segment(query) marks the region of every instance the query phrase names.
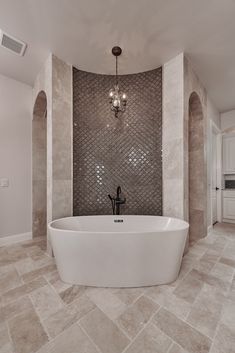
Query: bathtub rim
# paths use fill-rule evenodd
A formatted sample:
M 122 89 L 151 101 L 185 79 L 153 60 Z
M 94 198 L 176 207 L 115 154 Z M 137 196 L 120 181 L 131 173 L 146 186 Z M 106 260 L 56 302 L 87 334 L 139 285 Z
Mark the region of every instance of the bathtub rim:
M 151 234 L 158 233 L 175 232 L 180 231 L 189 230 L 189 226 L 190 226 L 188 222 L 179 218 L 173 217 L 162 216 L 146 215 L 113 215 L 85 215 L 81 216 L 71 216 L 59 218 L 52 221 L 48 223 L 48 229 L 53 231 L 66 232 L 72 233 L 72 234 L 76 233 L 82 234 L 80 233 L 93 234 L 107 234 L 111 233 L 116 234 L 137 234 L 146 233 Z M 154 217 L 165 218 L 174 220 L 182 222 L 182 227 L 174 229 L 157 229 L 153 231 L 148 231 L 144 230 L 138 231 L 139 230 L 133 231 L 125 231 L 127 230 L 119 231 L 114 231 L 110 230 L 106 231 L 102 231 L 82 230 L 74 230 L 57 228 L 53 227 L 53 223 L 66 219 L 71 219 L 85 217 L 114 217 L 118 218 L 125 217 L 129 217 L 127 216 L 138 217 Z

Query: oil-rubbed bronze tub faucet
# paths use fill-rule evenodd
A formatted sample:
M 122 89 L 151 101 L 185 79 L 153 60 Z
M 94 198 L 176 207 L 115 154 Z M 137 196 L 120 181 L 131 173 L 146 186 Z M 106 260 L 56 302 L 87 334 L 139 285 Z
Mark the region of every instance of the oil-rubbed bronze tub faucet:
M 117 187 L 116 197 L 113 197 L 109 194 L 108 196 L 111 201 L 112 207 L 113 216 L 114 215 L 120 215 L 120 205 L 125 204 L 126 202 L 126 198 L 121 198 L 122 191 L 120 186 Z

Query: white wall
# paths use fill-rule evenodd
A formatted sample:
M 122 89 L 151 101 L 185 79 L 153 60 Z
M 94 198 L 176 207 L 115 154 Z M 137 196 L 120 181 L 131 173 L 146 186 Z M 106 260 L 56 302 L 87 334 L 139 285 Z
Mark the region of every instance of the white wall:
M 221 114 L 221 130 L 224 131 L 231 128 L 235 128 L 235 110 L 232 110 Z
M 32 88 L 29 86 L 4 76 L 0 75 L 0 178 L 9 178 L 9 187 L 0 187 L 0 237 L 31 232 L 31 137 L 32 105 Z

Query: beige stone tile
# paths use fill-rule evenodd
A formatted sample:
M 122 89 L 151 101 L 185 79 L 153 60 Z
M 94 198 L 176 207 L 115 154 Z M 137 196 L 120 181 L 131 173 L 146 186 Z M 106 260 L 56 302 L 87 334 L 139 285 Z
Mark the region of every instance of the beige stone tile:
M 7 273 L 11 272 L 15 270 L 15 268 L 13 264 L 8 264 L 10 265 L 6 265 L 0 266 L 0 278 Z M 1 259 L 1 255 L 0 253 L 0 257 Z
M 12 262 L 15 262 L 19 260 L 27 257 L 27 253 L 25 251 L 21 246 L 22 245 L 15 244 L 17 245 L 11 245 L 5 248 L 8 254 L 10 260 L 11 259 Z
M 127 305 L 129 305 L 133 303 L 142 293 L 143 295 L 143 289 L 141 288 L 120 288 L 122 289 L 115 290 L 114 294 L 124 303 Z
M 92 311 L 82 319 L 81 318 L 80 324 L 85 330 L 89 336 L 99 349 L 103 353 L 121 353 L 124 349 L 129 343 L 130 341 L 114 323 L 102 312 L 97 308 Z
M 235 334 L 235 300 L 233 300 L 227 299 L 224 304 L 222 312 L 221 322 L 228 327 L 234 332 L 234 336 Z
M 2 307 L 2 314 L 5 320 L 8 320 L 15 316 L 20 314 L 24 312 L 26 310 L 33 309 L 33 306 L 31 300 L 27 297 L 29 296 L 25 296 L 7 305 Z
M 226 292 L 229 288 L 230 287 L 230 283 L 220 279 L 210 274 L 207 274 L 203 272 L 193 269 L 190 273 L 191 276 L 199 281 L 201 281 L 217 288 L 222 290 Z
M 2 309 L 0 306 L 0 330 L 6 329 L 7 327 L 6 321 L 5 320 L 5 316 L 3 312 L 2 313 Z
M 212 349 L 211 347 L 210 353 L 235 353 L 235 336 L 234 331 L 233 331 L 227 326 L 223 324 L 220 324 L 213 342 Z
M 235 276 L 234 274 L 233 280 L 228 293 L 227 298 L 228 299 L 233 300 L 235 303 Z
M 206 251 L 204 255 L 200 258 L 200 260 L 215 263 L 219 260 L 220 256 L 218 253 L 213 250 L 210 249 Z
M 167 167 L 168 168 L 164 168 L 164 178 L 171 179 L 177 178 L 179 179 L 183 177 L 183 169 L 182 164 L 183 160 L 179 160 L 179 158 L 177 158 L 180 154 L 182 150 L 182 140 L 181 138 L 177 139 L 174 138 L 164 145 L 164 152 L 163 150 L 164 156 L 164 162 Z
M 34 261 L 35 269 L 43 267 L 47 265 L 54 264 L 55 264 L 55 262 L 54 258 L 52 258 L 46 255 L 41 255 L 43 256 L 38 256 L 35 258 L 32 257 L 33 261 Z
M 205 273 L 210 273 L 211 269 L 214 267 L 215 263 L 205 260 L 203 260 L 199 259 L 194 265 L 193 268 L 199 271 L 201 271 Z
M 53 216 L 52 214 L 53 219 L 69 216 L 71 216 L 71 208 L 72 210 L 71 199 L 72 183 L 71 179 L 69 180 L 54 180 L 53 185 L 53 206 L 54 204 L 53 211 Z
M 214 243 L 210 246 L 210 249 L 215 250 L 219 252 L 222 252 L 224 249 L 227 243 L 227 241 L 226 237 L 221 236 L 216 238 Z
M 13 349 L 10 338 L 8 333 L 8 329 L 5 327 L 4 329 L 0 330 L 0 353 L 13 353 Z
M 71 286 L 63 291 L 59 294 L 62 300 L 67 304 L 71 303 L 72 302 L 79 297 L 85 293 L 86 287 L 84 286 L 78 286 L 73 285 L 75 286 Z
M 5 273 L 6 274 L 1 275 L 0 280 L 0 294 L 2 294 L 21 285 L 23 283 L 16 270 L 13 270 L 13 271 Z
M 45 255 L 44 251 L 38 246 L 36 245 L 32 245 L 32 246 L 26 249 L 26 251 L 29 257 L 33 259 L 32 260 L 36 261 L 41 258 L 41 257 Z
M 8 322 L 10 334 L 12 339 L 14 348 L 17 353 L 29 353 L 36 352 L 41 346 L 45 344 L 48 340 L 47 336 L 34 310 L 28 310 L 23 313 L 13 318 Z
M 192 304 L 197 296 L 200 292 L 202 288 L 203 284 L 200 280 L 196 279 L 190 274 L 188 274 L 176 288 L 173 293 L 178 297 L 182 299 L 190 304 Z
M 46 280 L 42 277 L 38 277 L 38 278 L 28 283 L 22 285 L 3 294 L 2 298 L 3 304 L 10 303 L 8 302 L 14 301 L 25 295 L 26 295 L 35 290 L 47 284 Z
M 221 257 L 219 261 L 219 262 L 232 267 L 235 268 L 235 260 L 224 257 Z
M 201 257 L 202 256 L 205 254 L 208 249 L 208 245 L 206 244 L 200 243 L 196 243 L 196 244 L 190 247 L 189 250 L 189 254 L 194 254 Z
M 162 285 L 158 286 L 155 286 L 151 287 L 147 290 L 146 295 L 156 302 L 160 305 L 163 306 L 165 303 L 167 297 L 170 297 L 174 289 L 174 288 L 167 285 Z
M 42 346 L 36 353 L 50 353 L 50 349 L 52 345 L 52 344 L 51 340 L 50 342 Z
M 59 309 L 63 307 L 62 301 L 61 301 L 59 297 L 53 289 L 48 285 L 46 285 L 32 292 L 31 292 L 30 296 L 35 307 L 37 312 L 42 320 L 43 320 L 47 318 L 58 311 Z
M 151 299 L 155 301 L 160 305 L 166 308 L 173 313 L 179 317 L 183 319 L 188 315 L 191 309 L 191 304 L 173 294 L 172 292 L 173 288 L 170 291 L 169 289 L 161 290 L 161 287 L 168 287 L 166 286 L 160 286 L 158 287 L 152 287 L 147 293 L 147 294 Z
M 54 340 L 50 347 L 49 353 L 100 353 L 95 346 L 87 336 L 77 324 L 75 324 L 75 325 L 69 328 Z
M 176 317 L 176 316 L 165 309 L 161 308 L 157 313 L 154 318 L 154 323 L 167 335 L 171 338 L 183 348 L 187 351 L 191 353 L 208 353 L 210 349 L 211 344 L 211 340 L 193 328 L 185 322 Z
M 170 349 L 167 353 L 187 353 L 187 351 L 186 351 L 180 346 L 175 343 L 173 343 L 172 347 Z
M 51 337 L 55 337 L 56 336 L 69 327 L 88 313 L 95 308 L 94 302 L 89 301 L 91 300 L 84 295 L 76 300 L 71 304 L 61 309 L 57 312 L 44 321 L 43 324 L 45 328 Z
M 133 304 L 127 308 L 125 312 L 118 317 L 117 322 L 122 329 L 127 333 L 129 337 L 134 338 L 138 333 L 150 319 L 153 315 L 159 308 L 159 305 L 154 302 L 150 299 L 144 296 L 142 296 Z
M 169 348 L 172 342 L 170 338 L 168 337 L 161 331 L 155 326 L 151 323 L 146 326 L 146 327 L 137 337 L 131 344 L 125 352 L 128 353 L 166 353 Z
M 52 264 L 45 266 L 41 268 L 37 269 L 23 275 L 22 278 L 24 281 L 25 282 L 29 282 L 33 280 L 38 277 L 50 272 L 52 272 L 56 270 L 56 266 L 55 264 Z
M 45 275 L 44 276 L 54 288 L 55 289 L 57 293 L 59 293 L 63 292 L 69 288 L 73 286 L 72 285 L 67 283 L 62 282 L 59 275 L 57 271 L 53 272 L 51 272 Z
M 204 285 L 202 290 L 198 296 L 187 319 L 187 321 L 201 332 L 209 337 L 213 338 L 216 328 L 220 318 L 223 302 L 225 298 L 223 294 L 219 290 L 208 285 Z
M 120 314 L 124 312 L 126 308 L 126 304 L 125 304 L 114 294 L 113 294 L 111 290 L 99 288 L 92 288 L 88 290 L 87 291 L 87 295 L 109 318 L 113 320 L 117 318 Z
M 235 242 L 233 241 L 229 241 L 226 246 L 222 254 L 222 257 L 224 257 L 228 258 L 232 260 L 235 260 Z
M 227 265 L 220 263 L 216 263 L 212 270 L 211 270 L 210 274 L 225 281 L 231 282 L 233 278 L 234 273 L 234 269 L 231 267 Z
M 16 268 L 19 275 L 22 275 L 28 272 L 35 270 L 35 262 L 29 257 L 25 258 L 27 259 L 23 259 L 21 260 L 16 262 L 15 265 Z
M 209 250 L 194 263 L 193 268 L 197 269 L 199 271 L 206 272 L 204 273 L 209 273 L 215 264 L 218 260 L 219 259 L 219 255 L 216 253 L 212 252 Z

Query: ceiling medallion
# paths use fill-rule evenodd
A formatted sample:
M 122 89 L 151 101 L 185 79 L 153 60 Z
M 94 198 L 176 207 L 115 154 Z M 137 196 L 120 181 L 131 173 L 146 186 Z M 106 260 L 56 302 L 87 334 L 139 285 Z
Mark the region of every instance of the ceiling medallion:
M 122 53 L 122 49 L 120 47 L 116 46 L 112 48 L 112 54 L 115 56 L 116 60 L 116 68 L 115 83 L 114 88 L 110 89 L 109 93 L 109 97 L 111 106 L 111 110 L 114 111 L 115 117 L 118 118 L 118 114 L 125 111 L 127 102 L 127 96 L 124 92 L 120 91 L 119 85 L 118 82 L 118 58 L 121 54 Z

